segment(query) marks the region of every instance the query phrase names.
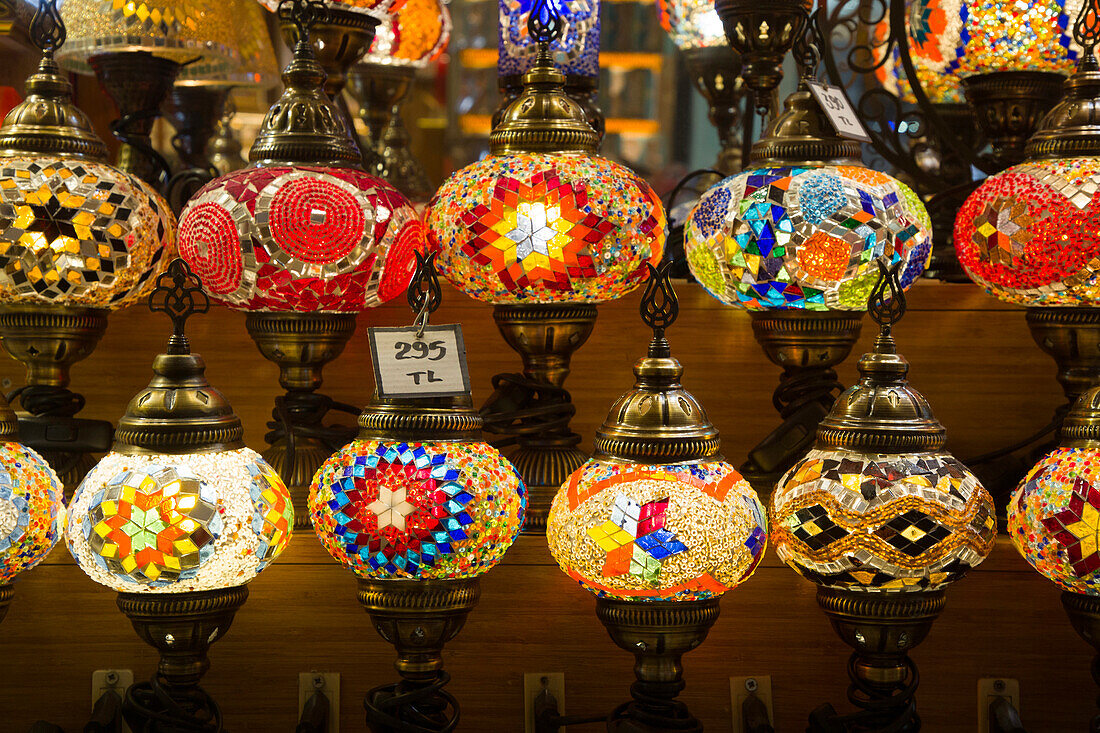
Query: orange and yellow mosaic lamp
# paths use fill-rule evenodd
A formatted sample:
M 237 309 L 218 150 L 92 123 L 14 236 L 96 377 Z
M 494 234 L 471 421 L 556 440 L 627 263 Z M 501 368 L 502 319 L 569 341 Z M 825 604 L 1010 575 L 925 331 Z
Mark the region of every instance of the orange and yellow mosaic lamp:
M 127 594 L 179 594 L 230 588 L 247 584 L 285 549 L 290 537 L 294 514 L 287 489 L 277 474 L 257 453 L 243 446 L 241 422 L 223 396 L 205 380 L 202 356 L 191 353 L 182 325 L 191 312 L 205 312 L 208 302 L 182 260 L 176 260 L 159 279 L 150 307 L 170 313 L 176 325 L 166 352 L 154 360 L 154 377 L 147 388 L 133 398 L 118 426 L 112 451 L 90 472 L 75 493 L 68 510 L 68 548 L 82 570 L 97 582 Z
M 439 0 L 409 0 L 397 11 L 384 18 L 376 30 L 374 40 L 368 52 L 361 60 L 365 63 L 404 66 L 423 68 L 439 58 L 447 48 L 452 28 L 451 15 L 447 4 Z

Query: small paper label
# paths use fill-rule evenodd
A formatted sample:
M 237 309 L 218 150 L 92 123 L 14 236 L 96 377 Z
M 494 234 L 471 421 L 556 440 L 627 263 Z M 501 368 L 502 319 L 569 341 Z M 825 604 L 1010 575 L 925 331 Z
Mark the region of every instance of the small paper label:
M 418 337 L 416 326 L 398 328 L 388 327 L 368 328 L 368 338 L 374 363 L 375 379 L 379 397 L 386 398 L 459 396 L 469 393 L 470 389 L 464 342 L 460 324 L 427 326 Z
M 809 87 L 816 100 L 825 112 L 838 135 L 864 142 L 871 142 L 870 136 L 855 112 L 846 96 L 841 88 L 824 84 L 816 81 L 807 81 Z

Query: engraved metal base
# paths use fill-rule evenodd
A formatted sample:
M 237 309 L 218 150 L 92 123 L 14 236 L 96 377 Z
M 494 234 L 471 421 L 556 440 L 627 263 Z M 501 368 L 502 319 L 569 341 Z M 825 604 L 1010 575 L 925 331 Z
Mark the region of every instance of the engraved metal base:
M 1042 350 L 1053 357 L 1058 367 L 1057 378 L 1063 389 L 1069 403 L 1073 403 L 1083 392 L 1100 383 L 1100 310 L 1085 308 L 1028 308 L 1027 313 L 1027 322 L 1033 338 Z
M 123 144 L 118 155 L 118 167 L 159 188 L 163 177 L 171 172 L 164 169 L 163 159 L 152 146 L 151 133 L 162 103 L 169 93 L 181 66 L 177 63 L 146 52 L 120 52 L 103 54 L 91 57 L 89 61 L 102 87 L 117 106 L 121 117 L 112 126 L 112 131 Z
M 325 365 L 339 356 L 354 333 L 356 326 L 356 314 L 340 313 L 252 312 L 246 318 L 246 328 L 264 357 L 280 368 L 279 383 L 287 393 L 277 399 L 267 439 L 269 446 L 262 454 L 287 484 L 295 509 L 295 529 L 308 529 L 310 525 L 307 504 L 309 486 L 315 473 L 333 452 L 353 437 L 355 430 L 352 426 L 325 426 L 322 420 L 335 403 L 316 392 L 323 383 L 322 371 Z
M 783 369 L 779 385 L 773 395 L 773 403 L 784 422 L 751 450 L 740 471 L 763 497 L 770 494 L 781 475 L 805 454 L 813 442 L 818 423 L 825 417 L 843 387 L 837 380 L 836 367 L 848 357 L 860 335 L 863 313 L 854 311 L 810 311 L 789 310 L 751 312 L 753 333 L 769 360 Z
M 227 632 L 237 611 L 247 599 L 249 590 L 244 586 L 210 591 L 160 594 L 136 593 L 118 593 L 117 606 L 128 617 L 139 637 L 159 651 L 160 658 L 156 674 L 150 682 L 133 685 L 127 693 L 122 714 L 131 728 L 152 733 L 168 733 L 174 731 L 221 731 L 221 715 L 217 705 L 198 684 L 210 665 L 207 654 L 210 646 Z
M 873 593 L 846 591 L 822 587 L 818 589 L 817 599 L 839 637 L 854 650 L 847 667 L 851 682 L 848 699 L 863 710 L 849 715 L 838 715 L 828 704 L 811 713 L 809 731 L 847 731 L 851 733 L 888 730 L 909 733 L 919 732 L 921 724 L 914 700 L 920 678 L 916 667 L 907 653 L 923 641 L 945 605 L 945 592 L 907 593 Z
M 1095 684 L 1100 687 L 1100 597 L 1086 595 L 1067 592 L 1062 592 L 1062 599 L 1063 606 L 1075 631 L 1088 643 L 1093 647 L 1096 653 L 1091 665 L 1091 674 Z M 1090 720 L 1089 733 L 1100 733 L 1100 712 Z M 1097 697 L 1096 704 L 1100 709 L 1100 697 Z
M 521 355 L 524 365 L 523 375 L 505 374 L 494 376 L 494 393 L 481 409 L 486 434 L 505 437 L 492 441 L 499 446 L 518 445 L 509 457 L 520 473 L 530 493 L 524 528 L 527 533 L 544 533 L 551 500 L 559 487 L 588 457 L 577 447 L 582 439 L 568 427 L 575 410 L 568 392 L 564 388 L 572 353 L 583 345 L 593 330 L 597 314 L 594 304 L 527 304 L 521 305 L 499 305 L 494 308 L 494 319 L 506 342 Z
M 589 124 L 597 133 L 602 141 L 606 130 L 604 114 L 597 104 L 598 90 L 598 78 L 578 75 L 566 75 L 565 93 L 581 107 Z M 492 116 L 492 127 L 495 129 L 505 109 L 523 92 L 522 75 L 498 76 L 498 88 L 501 98 L 500 104 Z
M 723 45 L 683 50 L 688 72 L 696 88 L 707 101 L 710 121 L 717 130 L 721 149 L 715 168 L 726 176 L 742 170 L 742 148 L 739 133 L 741 122 L 741 105 L 744 95 L 740 77 L 741 67 L 740 57 L 728 46 Z
M 740 53 L 743 65 L 742 76 L 746 85 L 753 90 L 759 107 L 766 107 L 772 120 L 778 112 L 778 98 L 776 93 L 783 76 L 783 61 L 797 39 L 801 37 L 808 17 L 806 0 L 771 0 L 765 3 L 754 0 L 716 0 L 715 9 L 722 21 L 731 47 Z
M 993 149 L 995 163 L 1003 169 L 1024 161 L 1027 142 L 1045 115 L 1061 99 L 1065 77 L 1053 72 L 1019 71 L 1002 71 L 971 76 L 962 79 L 962 86 L 967 99 L 975 111 L 979 125 Z
M 398 656 L 395 667 L 402 678 L 400 682 L 379 687 L 369 691 L 364 702 L 368 727 L 373 733 L 403 733 L 409 731 L 444 733 L 455 730 L 459 721 L 459 702 L 443 688 L 450 678 L 443 669 L 442 649 L 458 633 L 481 596 L 478 578 L 456 580 L 359 580 L 358 598 L 379 634 L 396 648 Z
M 676 699 L 685 686 L 681 656 L 701 645 L 719 615 L 719 599 L 679 602 L 635 602 L 598 598 L 596 604 L 596 612 L 615 644 L 636 656 L 634 670 L 636 678 L 630 689 L 632 700 L 618 707 L 608 720 L 607 730 L 619 733 L 656 733 L 660 731 L 702 731 L 702 725 L 690 713 L 684 704 Z

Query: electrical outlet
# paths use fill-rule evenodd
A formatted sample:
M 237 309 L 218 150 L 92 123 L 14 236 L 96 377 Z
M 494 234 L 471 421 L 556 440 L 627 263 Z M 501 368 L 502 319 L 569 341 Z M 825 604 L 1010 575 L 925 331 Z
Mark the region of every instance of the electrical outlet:
M 978 680 L 978 709 L 979 733 L 986 733 L 989 729 L 990 722 L 989 717 L 989 705 L 998 698 L 1006 698 L 1019 713 L 1020 697 L 1020 686 L 1018 680 L 1007 678 L 983 678 Z
M 730 688 L 732 712 L 733 733 L 745 733 L 743 710 L 744 703 L 750 696 L 754 695 L 763 703 L 767 710 L 768 721 L 774 725 L 773 699 L 771 678 L 767 675 L 757 675 L 744 677 L 730 677 Z
M 565 685 L 564 673 L 524 673 L 525 733 L 534 733 L 535 729 L 534 710 L 534 702 L 543 689 L 547 689 L 557 702 L 558 713 L 564 715 Z
M 302 713 L 307 702 L 318 690 L 324 693 L 330 702 L 327 733 L 339 733 L 340 703 L 340 675 L 336 673 L 305 672 L 299 674 L 299 688 L 298 717 L 300 721 Z
M 97 670 L 92 673 L 91 698 L 93 707 L 103 694 L 109 690 L 114 690 L 121 698 L 125 699 L 127 689 L 134 683 L 134 675 L 132 670 L 124 670 Z M 131 733 L 129 726 L 123 721 L 122 726 L 122 733 Z

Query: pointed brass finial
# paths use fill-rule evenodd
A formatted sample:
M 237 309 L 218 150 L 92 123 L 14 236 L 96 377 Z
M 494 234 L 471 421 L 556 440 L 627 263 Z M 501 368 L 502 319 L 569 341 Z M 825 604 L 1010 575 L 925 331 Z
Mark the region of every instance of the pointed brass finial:
M 649 356 L 653 358 L 671 356 L 670 346 L 665 336 L 666 329 L 674 323 L 678 316 L 678 299 L 671 283 L 670 274 L 673 262 L 668 260 L 656 268 L 650 263 L 646 263 L 649 273 L 649 277 L 642 295 L 639 308 L 642 320 L 653 330 L 653 337 L 649 349 Z
M 186 320 L 196 313 L 205 313 L 209 311 L 210 303 L 209 298 L 203 290 L 201 281 L 192 271 L 186 261 L 177 257 L 169 266 L 166 271 L 157 277 L 155 287 L 149 297 L 148 305 L 151 312 L 162 312 L 168 315 L 173 324 L 173 333 L 169 340 L 166 353 L 177 355 L 190 354 L 190 346 L 185 334 Z
M 1095 56 L 1096 47 L 1100 42 L 1100 0 L 1085 0 L 1074 23 L 1073 36 L 1077 44 L 1082 47 L 1083 53 L 1078 63 L 1077 71 L 1099 71 L 1100 67 Z

